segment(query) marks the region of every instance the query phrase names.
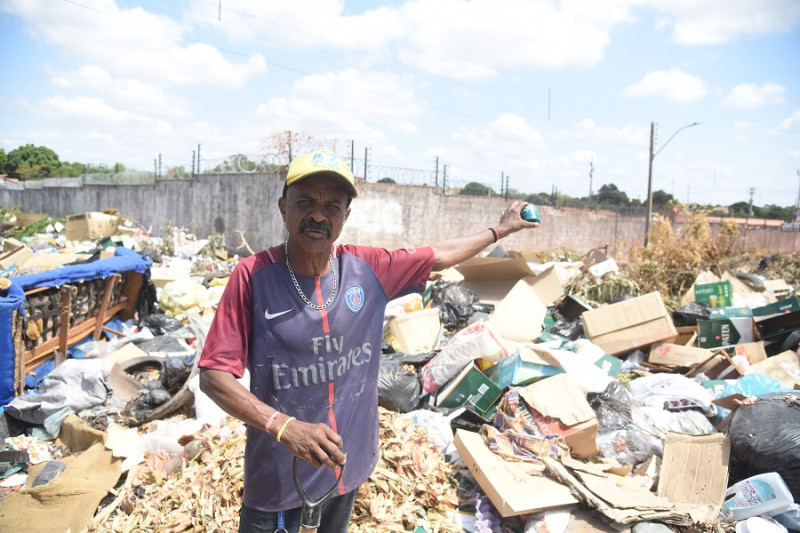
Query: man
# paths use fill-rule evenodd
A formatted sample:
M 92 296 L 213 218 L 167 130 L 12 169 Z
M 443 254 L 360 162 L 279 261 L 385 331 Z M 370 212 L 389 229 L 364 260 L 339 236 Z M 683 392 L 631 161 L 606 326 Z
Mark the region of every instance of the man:
M 302 502 L 294 486 L 293 457 L 303 461 L 302 485 L 315 499 L 335 485 L 335 495 L 323 506 L 320 533 L 346 533 L 359 486 L 370 476 L 379 458 L 377 381 L 385 306 L 394 297 L 423 288 L 432 270 L 448 268 L 474 255 L 497 240 L 518 230 L 539 226 L 519 218 L 524 202 L 511 202 L 497 226 L 466 237 L 439 242 L 430 247 L 394 250 L 348 245 L 334 245 L 350 212 L 350 201 L 357 196 L 354 177 L 344 162 L 331 152 L 317 151 L 292 160 L 278 206 L 289 236 L 286 242 L 241 260 L 232 273 L 207 337 L 199 365 L 201 389 L 228 413 L 248 424 L 245 456 L 244 497 L 239 531 L 298 531 Z M 250 373 L 250 390 L 245 389 L 237 380 L 247 367 Z

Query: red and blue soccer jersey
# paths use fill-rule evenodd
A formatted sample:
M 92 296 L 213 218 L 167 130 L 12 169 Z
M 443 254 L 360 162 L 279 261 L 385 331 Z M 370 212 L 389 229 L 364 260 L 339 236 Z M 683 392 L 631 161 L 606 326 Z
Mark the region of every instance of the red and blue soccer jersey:
M 316 310 L 304 303 L 293 284 L 286 265 L 278 261 L 274 247 L 250 256 L 237 265 L 226 288 L 207 336 L 199 365 L 204 368 L 228 371 L 239 378 L 248 367 L 251 392 L 262 401 L 284 413 L 305 422 L 327 424 L 342 436 L 348 461 L 338 488 L 339 495 L 352 491 L 369 477 L 378 461 L 378 377 L 385 306 L 390 299 L 424 288 L 434 261 L 432 248 L 389 250 L 341 244 L 334 248 L 333 266 L 336 272 L 337 292 L 333 301 L 325 310 Z M 272 436 L 260 429 L 248 427 L 245 457 L 244 504 L 251 508 L 271 512 L 299 507 L 301 503 L 294 486 L 291 454 Z M 301 289 L 311 302 L 321 306 L 331 294 L 333 278 L 330 272 L 323 276 L 296 276 Z M 302 484 L 312 497 L 318 497 L 335 483 L 335 472 L 326 466 L 316 470 L 309 467 L 303 470 Z

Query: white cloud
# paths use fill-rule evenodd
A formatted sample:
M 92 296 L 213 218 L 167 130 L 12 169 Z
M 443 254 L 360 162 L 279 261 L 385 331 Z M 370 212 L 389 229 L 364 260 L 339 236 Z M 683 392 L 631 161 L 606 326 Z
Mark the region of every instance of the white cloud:
M 673 20 L 673 37 L 676 42 L 688 45 L 715 45 L 727 43 L 746 37 L 788 32 L 800 23 L 800 4 L 795 0 L 761 0 L 757 2 L 750 0 L 651 0 L 652 5 L 669 14 Z
M 255 117 L 256 124 L 267 132 L 289 129 L 297 131 L 313 131 L 324 137 L 346 139 L 358 138 L 365 142 L 385 142 L 381 129 L 386 128 L 404 133 L 411 133 L 417 130 L 413 120 L 423 112 L 424 105 L 415 94 L 415 81 L 410 77 L 378 72 L 359 72 L 354 69 L 347 69 L 340 72 L 312 75 L 301 78 L 284 97 L 276 98 L 258 106 Z
M 188 117 L 190 113 L 184 100 L 169 95 L 159 88 L 134 79 L 114 79 L 102 67 L 95 65 L 86 65 L 76 71 L 60 73 L 51 78 L 51 84 L 57 88 L 88 94 L 95 94 L 105 102 L 114 107 L 154 115 L 165 115 L 173 117 Z
M 752 109 L 759 108 L 767 104 L 779 104 L 784 102 L 785 87 L 779 84 L 773 83 L 767 83 L 761 86 L 754 84 L 741 84 L 734 87 L 725 98 L 721 101 L 721 105 L 743 109 Z
M 630 97 L 639 97 L 656 96 L 675 103 L 685 104 L 694 102 L 704 97 L 707 93 L 705 83 L 702 79 L 677 69 L 673 69 L 669 71 L 655 71 L 645 74 L 641 80 L 624 89 L 623 95 Z
M 800 133 L 800 108 L 791 115 L 781 122 L 777 129 L 781 132 L 796 132 Z
M 649 132 L 647 128 L 639 125 L 627 125 L 620 127 L 615 127 L 599 126 L 594 119 L 587 118 L 580 121 L 574 130 L 564 131 L 560 131 L 549 134 L 550 137 L 561 139 L 577 139 L 595 142 L 635 146 L 644 146 L 648 141 Z
M 528 67 L 560 68 L 564 67 L 583 68 L 598 64 L 604 58 L 604 49 L 610 41 L 610 31 L 617 25 L 634 20 L 630 7 L 639 0 L 609 0 L 601 4 L 585 0 L 573 0 L 557 3 L 547 0 L 521 0 L 499 3 L 493 0 L 411 0 L 395 6 L 383 6 L 352 15 L 344 15 L 344 2 L 333 0 L 312 0 L 301 2 L 285 2 L 277 0 L 249 0 L 223 4 L 221 21 L 209 8 L 208 3 L 195 0 L 190 15 L 192 21 L 224 33 L 234 40 L 251 40 L 272 46 L 287 46 L 295 50 L 314 50 L 338 68 L 353 65 L 353 59 L 343 54 L 355 50 L 369 56 L 362 61 L 399 61 L 409 66 L 442 76 L 463 79 L 490 77 L 500 70 Z M 270 32 L 262 31 L 267 24 Z
M 752 122 L 746 121 L 734 121 L 734 129 L 742 131 L 748 130 L 753 128 L 756 125 Z
M 82 3 L 53 2 L 45 0 L 6 0 L 3 5 L 4 11 L 16 14 L 24 21 L 30 33 L 40 40 L 55 46 L 78 62 L 87 62 L 124 77 L 137 78 L 149 84 L 160 85 L 183 84 L 220 86 L 230 88 L 240 87 L 249 80 L 266 72 L 266 60 L 260 53 L 245 58 L 244 62 L 235 63 L 225 58 L 219 49 L 204 43 L 186 43 L 184 28 L 170 18 L 151 14 L 140 8 L 120 9 L 113 0 L 86 0 Z

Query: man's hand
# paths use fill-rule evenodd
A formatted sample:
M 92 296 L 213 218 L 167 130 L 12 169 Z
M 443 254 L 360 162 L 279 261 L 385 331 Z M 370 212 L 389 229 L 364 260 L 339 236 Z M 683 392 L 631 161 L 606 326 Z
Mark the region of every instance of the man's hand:
M 311 424 L 294 419 L 286 425 L 281 436 L 280 442 L 285 445 L 288 451 L 299 459 L 305 461 L 315 468 L 319 468 L 324 465 L 333 468 L 343 465 L 347 459 L 341 450 L 343 443 L 342 438 L 328 426 L 321 423 Z

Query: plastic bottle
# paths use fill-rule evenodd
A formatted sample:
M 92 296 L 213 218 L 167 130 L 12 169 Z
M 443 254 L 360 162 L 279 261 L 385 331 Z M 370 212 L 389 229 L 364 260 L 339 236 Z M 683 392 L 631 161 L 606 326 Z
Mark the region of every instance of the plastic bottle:
M 724 510 L 730 512 L 731 518 L 735 521 L 740 521 L 755 516 L 770 516 L 782 513 L 788 510 L 793 502 L 792 494 L 779 474 L 775 472 L 769 472 L 756 475 L 736 483 L 727 489 Z

